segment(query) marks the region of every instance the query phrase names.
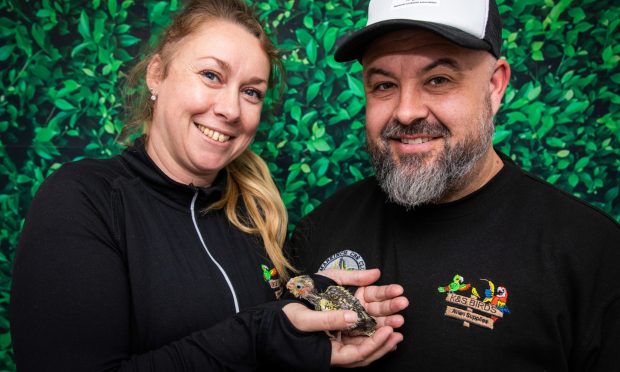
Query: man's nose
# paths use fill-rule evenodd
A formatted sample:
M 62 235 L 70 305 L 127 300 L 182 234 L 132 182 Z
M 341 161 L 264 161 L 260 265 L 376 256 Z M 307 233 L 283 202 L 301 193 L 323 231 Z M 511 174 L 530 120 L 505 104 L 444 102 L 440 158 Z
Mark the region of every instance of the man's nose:
M 429 114 L 429 110 L 422 98 L 422 95 L 411 89 L 407 89 L 400 92 L 399 101 L 394 113 L 394 118 L 404 125 L 409 125 L 423 119 L 427 118 Z

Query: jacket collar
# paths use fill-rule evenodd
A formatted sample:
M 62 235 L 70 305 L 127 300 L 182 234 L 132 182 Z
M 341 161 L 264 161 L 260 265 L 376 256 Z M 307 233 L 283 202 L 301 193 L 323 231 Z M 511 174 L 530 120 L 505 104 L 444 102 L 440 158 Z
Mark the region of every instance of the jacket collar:
M 145 142 L 144 136 L 135 140 L 133 145 L 124 150 L 120 157 L 132 173 L 136 175 L 149 189 L 154 191 L 160 197 L 178 207 L 187 210 L 195 193 L 200 192 L 196 204 L 196 209 L 202 209 L 219 200 L 225 190 L 227 179 L 227 173 L 226 169 L 222 169 L 216 177 L 212 185 L 207 187 L 198 187 L 191 185 L 180 183 L 170 178 L 155 164 L 146 151 Z

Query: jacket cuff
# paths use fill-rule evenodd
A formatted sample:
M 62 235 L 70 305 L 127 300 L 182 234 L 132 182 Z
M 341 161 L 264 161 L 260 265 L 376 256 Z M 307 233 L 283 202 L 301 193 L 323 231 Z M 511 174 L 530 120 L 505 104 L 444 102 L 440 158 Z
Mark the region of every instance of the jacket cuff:
M 270 366 L 270 370 L 289 370 L 314 372 L 329 371 L 331 356 L 331 343 L 324 332 L 302 332 L 296 329 L 282 310 L 284 306 L 290 303 L 300 301 L 290 300 L 282 300 L 275 302 L 271 302 L 264 305 L 274 315 L 268 317 L 262 322 L 257 342 L 259 365 Z

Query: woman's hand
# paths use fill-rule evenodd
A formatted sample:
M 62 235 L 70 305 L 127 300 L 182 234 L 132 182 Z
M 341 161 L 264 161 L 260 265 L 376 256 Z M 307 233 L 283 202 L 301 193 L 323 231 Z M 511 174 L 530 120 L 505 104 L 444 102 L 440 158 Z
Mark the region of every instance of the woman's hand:
M 346 367 L 355 367 L 367 365 L 394 349 L 403 338 L 402 334 L 395 332 L 394 328 L 400 327 L 404 322 L 403 316 L 395 314 L 408 306 L 408 300 L 402 295 L 403 291 L 401 285 L 369 286 L 379 278 L 380 274 L 379 269 L 352 271 L 338 270 L 327 270 L 319 273 L 330 278 L 340 285 L 351 285 L 360 287 L 356 292 L 356 296 L 369 312 L 377 321 L 377 329 L 373 336 L 344 336 L 331 340 L 332 346 L 331 365 Z M 293 325 L 299 330 L 308 332 L 319 331 L 328 331 L 348 329 L 357 323 L 357 315 L 354 311 L 346 310 L 341 310 L 321 312 L 311 310 L 299 303 L 286 304 L 283 310 Z

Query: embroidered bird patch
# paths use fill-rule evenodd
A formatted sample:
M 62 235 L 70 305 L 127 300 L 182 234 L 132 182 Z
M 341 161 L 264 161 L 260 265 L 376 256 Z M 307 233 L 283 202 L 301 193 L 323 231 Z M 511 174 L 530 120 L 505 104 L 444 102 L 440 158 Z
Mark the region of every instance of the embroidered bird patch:
M 510 314 L 510 310 L 506 305 L 508 297 L 508 293 L 507 289 L 503 286 L 498 286 L 496 291 L 494 283 L 490 280 L 484 279 L 480 280 L 485 281 L 489 284 L 489 288 L 485 290 L 485 297 L 483 300 L 484 303 L 489 303 L 495 306 L 500 311 L 505 314 Z M 472 290 L 472 294 L 478 298 L 481 298 L 475 286 Z M 496 317 L 492 317 L 494 322 L 499 318 Z
M 453 281 L 447 285 L 442 287 L 438 287 L 438 292 L 442 293 L 449 292 L 464 291 L 468 290 L 471 286 L 470 284 L 463 284 L 464 280 L 464 278 L 457 274 L 453 277 Z
M 480 279 L 488 284 L 489 288 L 484 291 L 484 297 L 480 295 L 477 288 L 468 283 L 464 283 L 464 278 L 458 274 L 453 277 L 452 282 L 445 286 L 437 288 L 438 292 L 446 294 L 445 301 L 449 303 L 446 307 L 445 312 L 445 316 L 455 319 L 463 321 L 463 326 L 468 327 L 472 324 L 493 330 L 495 323 L 506 314 L 510 314 L 510 310 L 506 305 L 508 297 L 508 290 L 503 286 L 496 287 L 492 280 Z M 471 289 L 471 294 L 467 296 L 467 291 Z
M 307 275 L 301 275 L 293 278 L 289 280 L 286 287 L 295 297 L 303 299 L 314 305 L 316 311 L 341 310 L 352 310 L 356 312 L 358 316 L 358 323 L 352 328 L 343 332 L 345 335 L 356 336 L 362 335 L 371 336 L 375 333 L 376 321 L 366 311 L 358 299 L 343 287 L 335 285 L 329 286 L 324 292 L 318 292 L 311 277 Z
M 276 269 L 274 268 L 269 269 L 268 265 L 261 264 L 262 275 L 264 279 L 274 291 L 277 300 L 281 297 L 283 291 L 282 284 Z

